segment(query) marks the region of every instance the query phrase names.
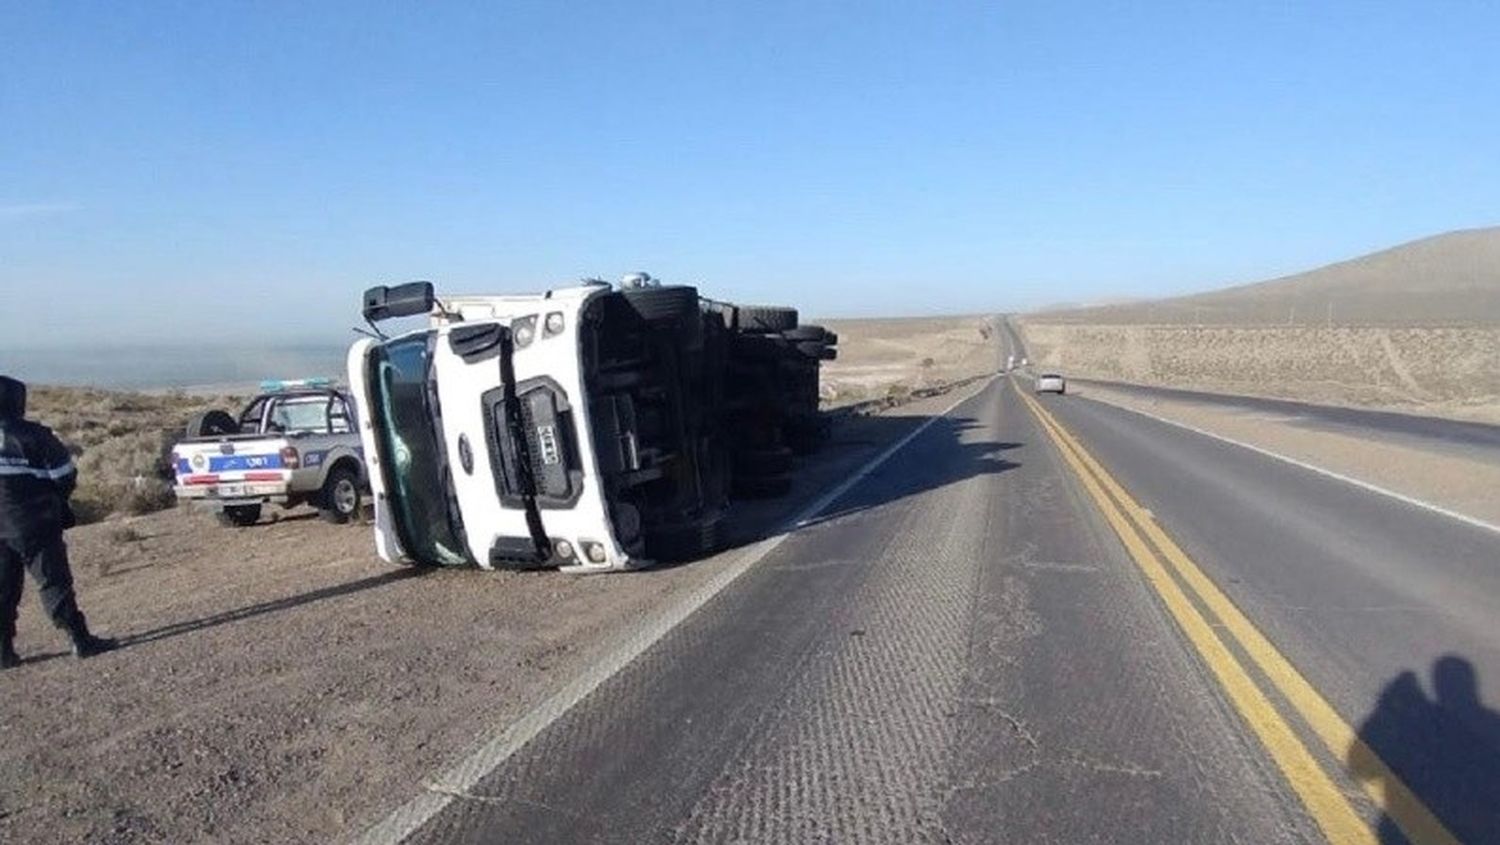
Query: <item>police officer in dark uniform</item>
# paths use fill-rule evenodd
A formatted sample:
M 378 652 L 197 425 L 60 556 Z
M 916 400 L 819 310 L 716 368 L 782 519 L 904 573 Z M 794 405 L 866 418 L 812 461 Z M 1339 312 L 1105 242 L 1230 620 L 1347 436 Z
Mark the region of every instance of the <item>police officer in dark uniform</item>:
M 49 428 L 25 419 L 26 387 L 22 382 L 0 375 L 0 670 L 21 664 L 13 645 L 18 607 L 24 584 L 23 570 L 28 570 L 37 584 L 45 610 L 57 626 L 67 631 L 72 641 L 74 654 L 82 659 L 117 648 L 117 641 L 91 635 L 76 600 L 62 531 L 76 523 L 68 500 L 76 484 L 77 473 L 67 450 Z

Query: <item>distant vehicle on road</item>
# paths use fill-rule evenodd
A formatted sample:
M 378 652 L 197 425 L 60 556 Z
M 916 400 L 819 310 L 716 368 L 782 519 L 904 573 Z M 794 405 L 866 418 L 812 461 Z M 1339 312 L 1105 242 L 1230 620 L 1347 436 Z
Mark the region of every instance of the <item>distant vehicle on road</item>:
M 292 507 L 306 502 L 314 505 L 328 522 L 343 523 L 356 517 L 367 482 L 354 401 L 324 378 L 262 383 L 262 391 L 236 417 L 220 409 L 196 415 L 187 425 L 186 438 L 173 448 L 174 490 L 179 501 L 200 503 L 216 510 L 220 523 L 246 527 L 258 521 L 266 503 Z
M 1036 379 L 1034 389 L 1036 393 L 1055 393 L 1061 395 L 1066 393 L 1066 385 L 1064 377 L 1059 374 L 1052 373 L 1039 375 Z

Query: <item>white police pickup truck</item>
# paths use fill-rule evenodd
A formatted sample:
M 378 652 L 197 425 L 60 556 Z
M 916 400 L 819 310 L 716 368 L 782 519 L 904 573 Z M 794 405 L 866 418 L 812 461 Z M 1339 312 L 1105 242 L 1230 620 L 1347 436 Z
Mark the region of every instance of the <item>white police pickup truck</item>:
M 357 516 L 367 484 L 355 402 L 325 379 L 263 382 L 263 393 L 252 400 L 237 418 L 220 409 L 197 414 L 187 425 L 187 438 L 173 447 L 174 489 L 179 501 L 196 503 L 213 508 L 222 524 L 245 527 L 259 521 L 264 504 L 292 507 L 306 502 L 314 505 L 329 522 L 344 523 Z

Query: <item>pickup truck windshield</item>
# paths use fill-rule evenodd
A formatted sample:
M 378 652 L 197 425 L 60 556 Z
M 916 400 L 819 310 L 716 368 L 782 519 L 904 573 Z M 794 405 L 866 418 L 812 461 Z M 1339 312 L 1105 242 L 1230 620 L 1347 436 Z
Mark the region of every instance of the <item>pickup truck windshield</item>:
M 430 333 L 397 339 L 375 348 L 372 353 L 370 387 L 382 469 L 398 532 L 408 555 L 424 563 L 454 565 L 471 562 L 450 517 L 447 498 L 446 463 L 437 439 L 436 421 L 427 398 Z

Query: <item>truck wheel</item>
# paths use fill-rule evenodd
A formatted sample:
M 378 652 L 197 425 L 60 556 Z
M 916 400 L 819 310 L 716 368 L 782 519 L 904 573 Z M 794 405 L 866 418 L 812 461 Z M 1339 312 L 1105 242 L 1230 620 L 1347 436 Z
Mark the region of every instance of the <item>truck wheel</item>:
M 792 342 L 816 342 L 823 343 L 827 334 L 826 330 L 821 326 L 809 324 L 803 324 L 794 329 L 782 332 L 783 337 Z
M 742 477 L 759 476 L 759 477 L 784 475 L 791 470 L 793 453 L 791 449 L 784 447 L 746 450 L 735 455 L 735 474 Z
M 722 511 L 697 521 L 647 533 L 646 546 L 647 555 L 655 560 L 669 562 L 695 559 L 705 557 L 717 551 L 720 545 L 720 529 L 723 519 Z
M 792 484 L 790 476 L 744 476 L 735 478 L 732 486 L 734 497 L 744 499 L 760 499 L 781 497 L 790 491 Z
M 776 360 L 783 357 L 788 347 L 781 339 L 766 335 L 743 334 L 735 336 L 732 347 L 733 354 L 740 359 L 747 361 L 765 361 Z
M 699 300 L 697 289 L 691 286 L 667 286 L 656 288 L 645 288 L 622 291 L 621 295 L 641 319 L 650 322 L 673 321 L 689 315 L 696 315 L 699 310 Z
M 190 438 L 230 435 L 239 433 L 239 425 L 233 416 L 222 410 L 214 409 L 194 415 L 187 424 L 186 435 Z
M 244 505 L 226 506 L 214 515 L 221 525 L 236 527 L 245 527 L 253 525 L 258 521 L 261 515 L 262 507 L 259 503 L 250 505 Z
M 361 496 L 357 474 L 346 467 L 340 466 L 330 471 L 320 494 L 319 508 L 320 514 L 325 521 L 336 524 L 346 523 L 358 516 L 361 500 Z
M 774 306 L 742 306 L 737 306 L 737 329 L 743 332 L 758 333 L 776 333 L 789 331 L 798 328 L 798 314 L 797 309 Z

